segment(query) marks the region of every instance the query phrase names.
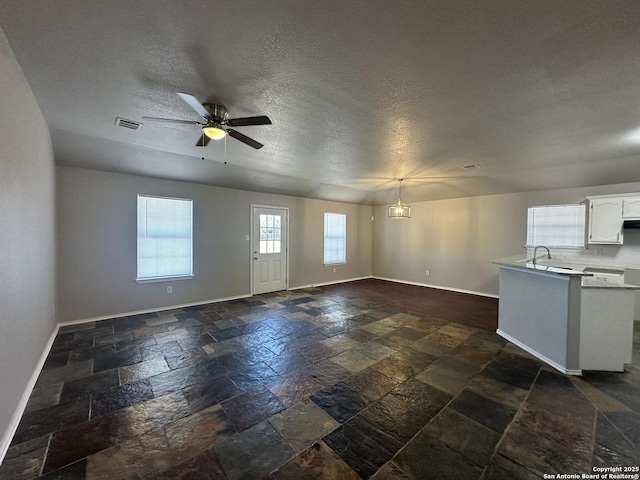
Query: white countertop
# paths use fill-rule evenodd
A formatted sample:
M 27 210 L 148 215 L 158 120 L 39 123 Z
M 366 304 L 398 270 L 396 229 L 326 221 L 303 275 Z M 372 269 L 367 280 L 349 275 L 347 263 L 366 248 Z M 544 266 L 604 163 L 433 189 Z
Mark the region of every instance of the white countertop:
M 558 275 L 579 276 L 593 276 L 593 274 L 584 272 L 580 269 L 578 269 L 571 265 L 567 265 L 566 267 L 547 265 L 542 265 L 540 258 L 535 265 L 532 261 L 532 257 L 523 254 L 518 256 L 506 257 L 490 261 L 490 263 L 496 264 L 500 266 L 505 266 L 519 268 L 527 270 L 534 270 L 542 272 L 560 274 Z
M 621 284 L 609 283 L 604 281 L 590 280 L 585 282 L 584 279 L 582 283 L 582 288 L 591 288 L 614 289 L 628 289 L 633 290 L 640 289 L 640 286 L 633 285 L 624 283 L 625 284 Z
M 590 266 L 573 264 L 568 262 L 563 262 L 562 266 L 552 259 L 539 258 L 534 266 L 531 255 L 522 254 L 514 256 L 501 258 L 490 261 L 492 263 L 501 266 L 521 269 L 524 270 L 532 270 L 543 273 L 550 273 L 568 276 L 578 276 L 582 277 L 582 288 L 627 289 L 640 289 L 640 286 L 632 285 L 624 283 L 611 283 L 593 278 L 594 273 L 582 271 Z M 623 270 L 617 267 L 610 267 L 614 270 Z M 598 268 L 607 268 L 601 266 Z

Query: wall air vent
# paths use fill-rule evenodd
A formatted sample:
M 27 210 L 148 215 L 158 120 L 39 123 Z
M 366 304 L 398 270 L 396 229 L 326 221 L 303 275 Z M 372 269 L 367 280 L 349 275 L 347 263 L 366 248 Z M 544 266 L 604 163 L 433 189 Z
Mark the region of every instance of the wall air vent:
M 142 123 L 137 122 L 119 117 L 117 117 L 116 120 L 115 125 L 121 127 L 133 130 L 138 130 L 142 127 Z

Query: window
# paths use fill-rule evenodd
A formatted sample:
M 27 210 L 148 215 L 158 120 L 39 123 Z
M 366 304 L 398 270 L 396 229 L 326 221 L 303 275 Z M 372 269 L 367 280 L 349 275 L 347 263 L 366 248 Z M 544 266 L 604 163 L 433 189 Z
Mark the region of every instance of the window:
M 282 230 L 281 219 L 282 219 L 281 215 L 265 214 L 259 214 L 259 220 L 260 224 L 259 231 L 260 236 L 259 247 L 259 254 L 276 253 L 281 253 L 281 236 Z
M 527 232 L 527 246 L 544 245 L 550 247 L 573 248 L 583 248 L 585 237 L 585 210 L 584 205 L 550 205 L 529 207 L 528 211 Z
M 154 281 L 179 277 L 193 277 L 192 246 L 193 235 L 192 222 L 192 200 L 156 197 L 138 195 L 137 212 L 137 281 Z
M 346 263 L 346 215 L 338 213 L 324 213 L 324 265 L 333 264 Z

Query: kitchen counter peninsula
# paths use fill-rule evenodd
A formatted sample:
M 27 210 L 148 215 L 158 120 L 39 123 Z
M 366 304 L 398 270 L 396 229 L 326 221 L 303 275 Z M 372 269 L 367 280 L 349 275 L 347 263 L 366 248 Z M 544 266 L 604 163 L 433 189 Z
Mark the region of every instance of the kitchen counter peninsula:
M 530 256 L 521 255 L 499 259 L 490 262 L 500 266 L 498 334 L 565 374 L 579 375 L 585 370 L 624 371 L 624 363 L 631 363 L 634 308 L 634 291 L 640 287 L 623 283 L 615 284 L 599 279 L 584 266 L 568 264 L 562 265 L 545 260 L 535 264 Z

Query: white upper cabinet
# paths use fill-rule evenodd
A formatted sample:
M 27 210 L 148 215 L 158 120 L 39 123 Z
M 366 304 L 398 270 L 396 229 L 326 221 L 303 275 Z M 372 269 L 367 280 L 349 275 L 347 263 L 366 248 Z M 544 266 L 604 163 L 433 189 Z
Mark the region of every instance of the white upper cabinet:
M 610 198 L 593 198 L 589 199 L 589 226 L 588 243 L 593 244 L 623 244 L 623 232 L 622 228 L 623 222 L 623 199 L 612 197 Z
M 623 219 L 640 219 L 640 197 L 630 197 L 628 198 L 623 198 Z

